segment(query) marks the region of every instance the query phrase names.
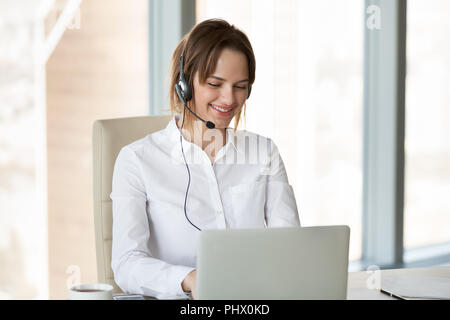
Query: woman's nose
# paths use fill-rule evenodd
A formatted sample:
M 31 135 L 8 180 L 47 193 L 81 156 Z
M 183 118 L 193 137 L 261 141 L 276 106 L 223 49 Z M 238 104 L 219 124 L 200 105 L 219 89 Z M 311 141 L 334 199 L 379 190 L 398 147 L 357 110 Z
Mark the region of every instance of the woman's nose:
M 234 96 L 234 91 L 232 86 L 223 86 L 221 92 L 222 103 L 229 105 L 232 105 L 234 102 L 235 97 Z

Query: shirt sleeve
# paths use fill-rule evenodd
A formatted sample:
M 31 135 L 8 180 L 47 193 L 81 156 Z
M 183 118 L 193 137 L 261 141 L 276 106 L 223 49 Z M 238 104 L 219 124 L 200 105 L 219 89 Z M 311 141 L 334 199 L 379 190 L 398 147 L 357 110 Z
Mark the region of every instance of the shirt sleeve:
M 114 273 L 114 279 L 117 284 L 124 292 L 155 297 L 161 299 L 189 299 L 188 295 L 182 290 L 181 284 L 183 280 L 194 268 L 180 265 L 173 265 L 153 257 L 149 248 L 150 234 L 149 223 L 146 210 L 146 204 L 147 198 L 143 179 L 135 151 L 128 147 L 124 147 L 117 157 L 114 169 L 111 194 L 113 214 L 112 251 L 111 266 Z
M 284 164 L 277 147 L 269 138 L 271 147 L 270 158 L 266 171 L 267 177 L 266 202 L 265 207 L 265 216 L 267 227 L 300 227 L 300 221 L 293 189 L 289 183 Z

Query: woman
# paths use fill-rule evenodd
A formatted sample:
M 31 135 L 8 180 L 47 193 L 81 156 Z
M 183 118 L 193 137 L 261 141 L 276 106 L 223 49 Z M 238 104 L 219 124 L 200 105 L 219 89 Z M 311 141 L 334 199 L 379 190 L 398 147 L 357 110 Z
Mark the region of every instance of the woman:
M 206 229 L 282 227 L 300 226 L 294 194 L 287 177 L 285 169 L 277 148 L 270 139 L 245 131 L 239 131 L 228 127 L 233 117 L 237 128 L 245 101 L 249 96 L 255 77 L 255 60 L 251 44 L 244 33 L 222 20 L 212 19 L 198 24 L 184 37 L 175 50 L 172 58 L 170 95 L 171 109 L 174 116 L 165 129 L 151 134 L 123 148 L 117 158 L 114 171 L 111 198 L 113 202 L 113 226 L 112 267 L 116 282 L 123 291 L 152 296 L 161 299 L 187 298 L 196 296 L 196 258 L 197 242 L 200 231 Z

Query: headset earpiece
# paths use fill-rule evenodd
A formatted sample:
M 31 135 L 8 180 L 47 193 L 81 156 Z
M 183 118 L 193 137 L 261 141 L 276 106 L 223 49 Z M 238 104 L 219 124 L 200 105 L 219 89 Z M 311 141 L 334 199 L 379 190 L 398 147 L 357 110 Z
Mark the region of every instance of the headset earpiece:
M 179 79 L 176 85 L 178 86 L 181 93 L 186 103 L 192 99 L 192 91 L 188 82 L 183 78 L 184 79 Z
M 192 91 L 191 87 L 189 83 L 189 79 L 186 79 L 184 73 L 183 74 L 184 56 L 184 48 L 183 50 L 180 57 L 179 72 L 179 78 L 177 84 L 182 95 L 186 103 L 192 99 Z

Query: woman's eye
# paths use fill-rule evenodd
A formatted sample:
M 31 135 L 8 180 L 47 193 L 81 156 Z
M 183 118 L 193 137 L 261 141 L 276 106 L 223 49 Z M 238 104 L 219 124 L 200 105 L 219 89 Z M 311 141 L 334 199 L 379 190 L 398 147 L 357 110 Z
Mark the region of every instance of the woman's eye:
M 207 84 L 213 87 L 220 87 L 220 84 L 210 83 Z M 248 88 L 245 86 L 235 86 L 236 88 L 244 90 Z

